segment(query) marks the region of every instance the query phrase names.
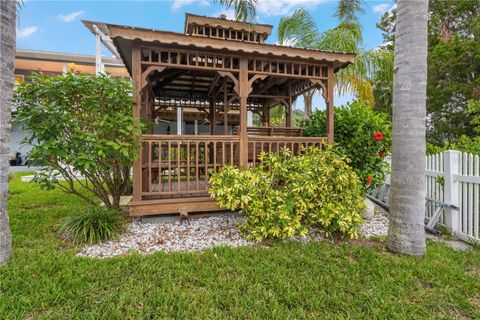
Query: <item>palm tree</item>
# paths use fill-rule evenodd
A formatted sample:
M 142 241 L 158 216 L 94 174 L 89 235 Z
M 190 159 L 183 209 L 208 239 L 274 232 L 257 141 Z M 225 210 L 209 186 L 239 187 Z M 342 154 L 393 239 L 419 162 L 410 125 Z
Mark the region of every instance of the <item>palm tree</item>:
M 11 232 L 9 226 L 9 220 L 6 206 L 8 194 L 9 160 L 10 154 L 9 146 L 11 109 L 11 104 L 14 82 L 14 61 L 16 46 L 16 1 L 0 1 L 0 265 L 7 263 L 11 257 L 12 251 Z
M 281 18 L 278 29 L 278 43 L 282 45 L 286 44 L 313 49 L 330 50 L 357 54 L 355 64 L 339 71 L 336 76 L 336 89 L 339 94 L 352 93 L 359 99 L 368 103 L 373 106 L 374 102 L 372 84 L 374 78 L 388 78 L 393 70 L 393 55 L 386 50 L 376 49 L 367 51 L 362 49 L 363 44 L 362 29 L 357 15 L 364 13 L 363 0 L 340 0 L 335 13 L 339 21 L 337 26 L 320 34 L 312 16 L 303 8 L 298 9 L 289 17 Z M 312 110 L 312 98 L 315 91 L 310 91 L 304 95 L 305 113 L 309 114 Z
M 424 216 L 425 208 L 425 137 L 427 62 L 427 47 L 428 0 L 398 0 L 397 7 L 396 30 L 394 52 L 395 56 L 394 63 L 395 70 L 393 92 L 393 126 L 392 163 L 390 201 L 390 221 L 387 245 L 388 249 L 394 252 L 417 256 L 423 256 L 425 252 Z

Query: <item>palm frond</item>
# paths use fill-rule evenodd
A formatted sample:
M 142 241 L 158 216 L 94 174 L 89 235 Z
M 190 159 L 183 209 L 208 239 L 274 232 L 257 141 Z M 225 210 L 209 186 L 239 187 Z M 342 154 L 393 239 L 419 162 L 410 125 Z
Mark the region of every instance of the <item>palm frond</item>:
M 248 22 L 255 22 L 257 17 L 256 8 L 258 4 L 258 0 L 213 0 L 213 2 L 218 3 L 227 9 L 231 9 L 233 7 L 235 14 L 235 18 L 237 21 Z
M 357 98 L 366 102 L 373 106 L 374 106 L 374 100 L 372 83 L 377 80 L 390 81 L 393 77 L 393 54 L 390 50 L 378 49 L 376 50 L 372 50 L 360 52 L 356 57 L 354 64 L 350 65 L 346 68 L 339 71 L 336 75 L 336 88 L 339 94 L 355 94 Z
M 291 16 L 287 17 L 282 17 L 279 22 L 278 29 L 278 44 L 282 45 L 289 44 L 298 47 L 310 48 L 315 47 L 318 40 L 318 31 L 317 26 L 312 16 L 303 7 L 295 10 Z
M 374 105 L 375 100 L 373 94 L 373 89 L 371 81 L 368 79 L 355 74 L 349 73 L 347 69 L 344 69 L 336 73 L 335 82 L 335 88 L 338 94 L 342 95 L 345 94 L 354 94 L 358 100 L 363 101 L 367 103 L 371 106 L 375 106 Z
M 364 7 L 363 9 L 364 1 L 362 0 L 340 0 L 338 4 L 336 9 L 335 16 L 339 19 L 340 23 L 354 23 L 352 24 L 359 23 L 358 14 L 364 14 L 365 12 Z
M 361 26 L 354 24 L 348 25 L 342 24 L 334 28 L 326 31 L 319 37 L 319 41 L 317 43 L 317 48 L 323 50 L 329 50 L 342 52 L 357 53 L 362 42 L 362 35 Z

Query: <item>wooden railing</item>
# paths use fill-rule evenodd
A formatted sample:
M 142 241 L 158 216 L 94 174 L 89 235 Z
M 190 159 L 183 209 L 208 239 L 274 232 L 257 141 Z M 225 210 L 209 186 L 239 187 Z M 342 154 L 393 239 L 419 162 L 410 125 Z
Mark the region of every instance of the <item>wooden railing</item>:
M 316 146 L 320 148 L 327 142 L 327 137 L 292 137 L 270 136 L 248 136 L 248 161 L 255 166 L 259 161 L 259 156 L 262 152 L 269 153 L 278 153 L 283 148 L 290 149 L 293 154 L 298 154 L 302 151 L 302 147 Z
M 248 136 L 276 136 L 299 137 L 303 136 L 304 128 L 281 127 L 247 127 L 247 132 Z M 239 129 L 237 125 L 233 130 L 234 134 L 238 134 Z
M 240 144 L 239 136 L 233 135 L 152 135 L 148 134 L 142 136 L 142 150 L 141 154 L 142 172 L 141 178 L 142 192 L 142 199 L 155 199 L 159 197 L 186 197 L 206 195 L 209 187 L 208 180 L 210 174 L 217 171 L 227 165 L 239 166 Z M 289 148 L 294 154 L 298 154 L 304 146 L 320 146 L 328 140 L 323 137 L 290 137 L 268 136 L 248 136 L 248 160 L 251 165 L 257 165 L 260 152 L 278 152 L 283 148 Z
M 147 197 L 156 196 L 205 194 L 208 189 L 208 177 L 211 170 L 215 172 L 226 165 L 239 165 L 239 138 L 235 136 L 206 136 L 184 135 L 142 135 L 142 196 Z

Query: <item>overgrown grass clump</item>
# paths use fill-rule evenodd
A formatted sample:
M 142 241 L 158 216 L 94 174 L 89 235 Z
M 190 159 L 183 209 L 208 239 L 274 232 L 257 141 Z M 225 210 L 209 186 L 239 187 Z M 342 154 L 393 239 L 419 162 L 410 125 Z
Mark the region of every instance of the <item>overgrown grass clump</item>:
M 106 241 L 118 236 L 125 228 L 124 213 L 118 210 L 110 209 L 98 206 L 93 206 L 86 209 L 66 218 L 65 222 L 61 228 L 61 234 L 67 239 L 72 241 L 77 244 L 91 244 Z

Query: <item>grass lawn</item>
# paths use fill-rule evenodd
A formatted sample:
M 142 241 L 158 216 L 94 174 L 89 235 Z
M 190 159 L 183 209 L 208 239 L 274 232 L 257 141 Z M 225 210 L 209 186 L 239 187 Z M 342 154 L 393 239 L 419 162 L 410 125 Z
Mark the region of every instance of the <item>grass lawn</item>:
M 83 208 L 81 200 L 57 191 L 42 191 L 36 185 L 20 182 L 19 175 L 10 183 L 9 209 L 14 243 L 14 258 L 6 267 L 0 267 L 0 319 L 193 319 L 229 318 L 266 319 L 329 319 L 377 319 L 480 318 L 480 251 L 456 252 L 441 244 L 428 243 L 427 258 L 421 259 L 392 255 L 384 250 L 382 243 L 373 243 L 369 246 L 350 243 L 338 245 L 319 243 L 304 245 L 297 243 L 278 243 L 268 247 L 240 248 L 216 248 L 202 253 L 156 254 L 142 256 L 138 254 L 102 260 L 75 257 L 76 248 L 59 240 L 58 230 L 64 216 Z

